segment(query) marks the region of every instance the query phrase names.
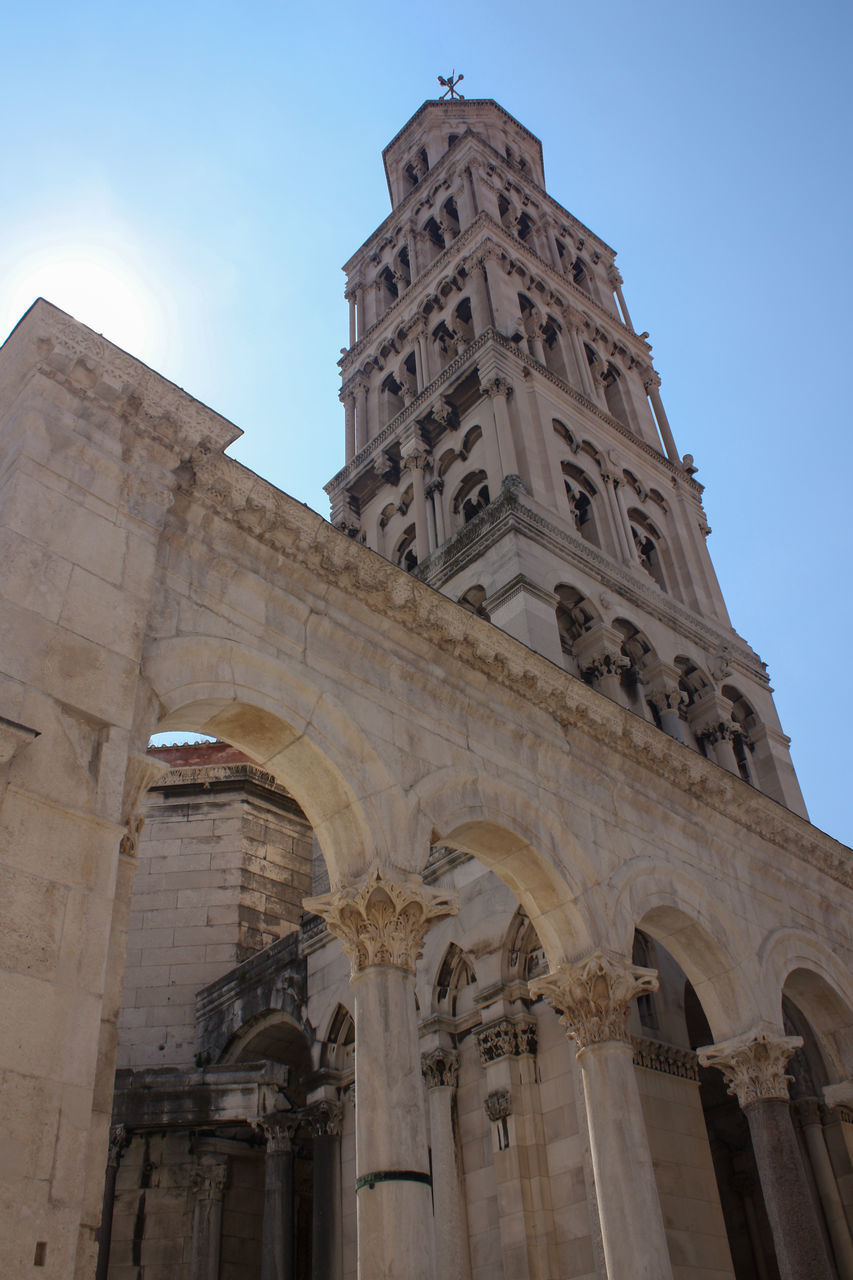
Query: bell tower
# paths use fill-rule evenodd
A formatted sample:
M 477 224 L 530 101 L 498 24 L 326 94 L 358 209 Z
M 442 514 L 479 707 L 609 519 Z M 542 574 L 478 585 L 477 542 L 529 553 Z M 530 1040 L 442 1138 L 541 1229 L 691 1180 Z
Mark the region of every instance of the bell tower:
M 613 249 L 546 193 L 541 142 L 495 101 L 451 98 L 424 103 L 383 151 L 392 212 L 344 266 L 351 341 L 340 362 L 346 427 L 346 464 L 327 486 L 334 523 L 419 578 L 796 812 L 806 813 L 763 664 L 732 628 L 706 545 L 708 529 L 692 457 L 677 452 L 646 335 L 634 331 Z

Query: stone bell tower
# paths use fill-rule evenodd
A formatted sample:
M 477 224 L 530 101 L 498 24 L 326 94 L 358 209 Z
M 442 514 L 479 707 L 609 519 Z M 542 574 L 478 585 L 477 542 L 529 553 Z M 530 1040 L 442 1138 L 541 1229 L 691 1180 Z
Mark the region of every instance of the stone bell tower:
M 341 359 L 346 426 L 346 464 L 328 485 L 333 521 L 400 566 L 800 814 L 805 810 L 762 661 L 732 628 L 705 542 L 708 530 L 691 455 L 680 456 L 663 406 L 647 336 L 634 331 L 613 249 L 546 193 L 541 142 L 494 101 L 450 99 L 425 102 L 382 153 L 393 211 L 345 265 L 351 343 Z

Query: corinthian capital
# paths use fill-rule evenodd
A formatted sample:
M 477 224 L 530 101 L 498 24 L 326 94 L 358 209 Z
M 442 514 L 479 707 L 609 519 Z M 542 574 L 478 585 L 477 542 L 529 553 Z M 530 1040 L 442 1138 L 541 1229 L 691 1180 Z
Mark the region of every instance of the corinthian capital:
M 597 951 L 580 961 L 561 965 L 554 972 L 535 979 L 529 984 L 531 994 L 548 998 L 560 1015 L 562 1022 L 579 1047 L 614 1040 L 630 1043 L 627 1025 L 630 1003 L 636 996 L 656 991 L 659 985 L 656 971 L 631 964 L 620 956 Z
M 481 381 L 481 390 L 491 398 L 501 397 L 508 398 L 512 393 L 513 388 L 507 380 L 498 375 L 492 377 Z
M 455 1088 L 458 1080 L 458 1055 L 455 1051 L 438 1048 L 431 1052 L 422 1054 L 421 1059 L 422 1072 L 426 1087 L 430 1089 L 441 1087 Z
M 762 1030 L 747 1033 L 724 1042 L 698 1049 L 698 1055 L 701 1066 L 718 1068 L 724 1074 L 729 1094 L 736 1096 L 741 1108 L 762 1099 L 789 1098 L 788 1083 L 793 1077 L 785 1073 L 785 1066 L 794 1052 L 804 1044 L 802 1038 L 797 1036 L 780 1036 Z
M 458 913 L 458 904 L 452 896 L 425 887 L 422 883 L 398 882 L 384 878 L 377 869 L 359 887 L 347 886 L 328 894 L 305 900 L 305 907 L 324 918 L 331 933 L 339 939 L 350 959 L 353 976 L 373 965 L 393 966 L 414 973 L 417 960 L 421 954 L 425 936 L 434 920 Z

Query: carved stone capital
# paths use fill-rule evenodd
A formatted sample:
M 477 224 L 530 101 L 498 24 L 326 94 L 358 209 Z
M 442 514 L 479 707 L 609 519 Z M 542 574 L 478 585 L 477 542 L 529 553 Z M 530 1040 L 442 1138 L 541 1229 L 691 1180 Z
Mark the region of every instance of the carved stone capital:
M 326 922 L 330 932 L 340 940 L 350 960 L 353 976 L 374 965 L 392 966 L 414 974 L 417 960 L 421 954 L 425 936 L 434 920 L 458 913 L 458 904 L 453 897 L 415 882 L 400 882 L 387 879 L 376 869 L 360 886 L 346 886 L 333 892 L 304 901 L 306 909 L 320 915 Z
M 305 1114 L 305 1120 L 314 1135 L 318 1137 L 331 1136 L 338 1136 L 342 1133 L 343 1111 L 342 1104 L 325 1100 L 316 1103 L 309 1107 Z
M 203 1157 L 196 1166 L 191 1175 L 191 1185 L 193 1193 L 196 1199 L 218 1200 L 222 1199 L 228 1180 L 228 1162 L 227 1157 Z
M 789 1095 L 788 1082 L 794 1078 L 785 1072 L 785 1066 L 795 1050 L 803 1046 L 803 1038 L 796 1036 L 779 1036 L 762 1030 L 756 1033 L 747 1033 L 724 1042 L 698 1049 L 698 1055 L 701 1066 L 718 1068 L 726 1079 L 729 1094 L 736 1096 L 742 1108 L 763 1099 L 787 1099 Z
M 482 1027 L 476 1032 L 476 1036 L 481 1062 L 485 1066 L 504 1057 L 526 1054 L 535 1055 L 537 1046 L 536 1025 L 533 1021 L 515 1022 L 507 1018 L 501 1018 Z
M 605 653 L 598 654 L 586 662 L 582 669 L 584 675 L 589 675 L 594 679 L 599 680 L 606 676 L 619 676 L 622 670 L 630 665 L 630 660 L 620 653 Z
M 659 714 L 670 711 L 677 713 L 683 704 L 687 701 L 688 695 L 676 686 L 654 688 L 648 693 L 647 697 Z
M 421 1059 L 422 1072 L 427 1089 L 432 1089 L 441 1087 L 455 1088 L 458 1081 L 458 1055 L 455 1051 L 438 1048 L 431 1052 L 422 1054 Z
M 285 1113 L 272 1112 L 259 1121 L 259 1126 L 266 1140 L 266 1151 L 268 1155 L 275 1155 L 291 1153 L 293 1146 L 293 1137 L 303 1120 L 302 1114 L 293 1112 Z
M 110 1127 L 109 1136 L 108 1159 L 108 1166 L 118 1167 L 124 1151 L 130 1142 L 130 1135 L 125 1125 L 118 1124 Z
M 630 1003 L 636 996 L 656 991 L 659 985 L 656 971 L 631 964 L 621 956 L 596 951 L 581 961 L 560 965 L 555 972 L 536 978 L 530 983 L 530 995 L 546 997 L 553 1004 L 569 1034 L 576 1040 L 579 1049 L 594 1044 L 610 1041 L 630 1042 L 627 1025 Z
M 506 379 L 499 376 L 494 376 L 481 381 L 480 385 L 482 391 L 492 399 L 500 397 L 507 399 L 512 393 L 513 389 L 510 383 Z
M 490 1121 L 497 1122 L 511 1115 L 513 1109 L 511 1093 L 509 1089 L 498 1089 L 488 1095 L 484 1102 L 484 1109 Z

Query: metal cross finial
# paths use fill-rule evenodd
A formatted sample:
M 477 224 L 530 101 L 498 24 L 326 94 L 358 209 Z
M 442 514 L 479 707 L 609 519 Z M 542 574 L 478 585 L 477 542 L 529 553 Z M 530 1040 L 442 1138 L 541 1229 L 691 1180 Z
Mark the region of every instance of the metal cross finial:
M 439 75 L 437 78 L 439 84 L 445 88 L 446 92 L 440 96 L 440 100 L 444 100 L 449 96 L 451 100 L 456 99 L 464 99 L 464 95 L 457 91 L 456 86 L 465 76 L 461 73 L 456 77 L 454 69 L 448 78 Z

